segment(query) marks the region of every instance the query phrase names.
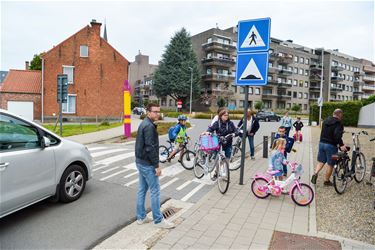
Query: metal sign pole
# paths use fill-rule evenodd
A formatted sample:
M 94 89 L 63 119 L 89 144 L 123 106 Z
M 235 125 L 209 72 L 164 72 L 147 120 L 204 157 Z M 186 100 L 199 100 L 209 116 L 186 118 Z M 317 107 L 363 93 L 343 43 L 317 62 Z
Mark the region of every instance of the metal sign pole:
M 244 172 L 245 155 L 246 151 L 246 144 L 247 130 L 246 132 L 247 124 L 247 119 L 248 101 L 248 97 L 249 87 L 247 84 L 245 87 L 245 94 L 244 113 L 243 124 L 242 131 L 243 129 L 242 142 L 242 147 L 240 171 L 240 179 L 239 184 L 243 186 Z

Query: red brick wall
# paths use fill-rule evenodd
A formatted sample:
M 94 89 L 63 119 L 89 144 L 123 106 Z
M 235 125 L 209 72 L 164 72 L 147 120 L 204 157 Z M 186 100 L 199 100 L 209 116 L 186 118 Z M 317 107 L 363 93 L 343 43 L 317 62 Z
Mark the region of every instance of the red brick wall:
M 87 26 L 63 42 L 47 53 L 44 57 L 44 115 L 48 117 L 55 113 L 57 114 L 59 109 L 56 99 L 56 95 L 57 75 L 63 73 L 63 65 L 74 66 L 74 84 L 69 86 L 68 94 L 77 94 L 76 101 L 76 116 L 83 117 L 116 117 L 120 118 L 123 111 L 123 94 L 122 90 L 125 79 L 128 79 L 128 61 L 116 51 L 100 37 L 100 26 L 96 23 L 93 27 Z M 80 58 L 80 45 L 88 45 L 88 58 Z
M 29 94 L 15 93 L 11 93 L 1 92 L 0 95 L 1 95 L 0 102 L 0 108 L 8 110 L 7 103 L 9 101 L 28 101 L 28 102 L 32 101 L 34 104 L 34 119 L 37 120 L 41 120 L 41 95 L 39 94 Z

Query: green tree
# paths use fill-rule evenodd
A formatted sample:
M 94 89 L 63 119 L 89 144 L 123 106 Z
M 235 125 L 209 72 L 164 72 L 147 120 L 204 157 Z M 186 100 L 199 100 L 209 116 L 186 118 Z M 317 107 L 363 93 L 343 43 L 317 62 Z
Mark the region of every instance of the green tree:
M 301 106 L 297 104 L 293 104 L 292 108 L 290 109 L 296 113 L 300 111 L 301 110 Z
M 201 78 L 196 55 L 193 50 L 190 34 L 186 30 L 184 27 L 180 31 L 176 32 L 167 46 L 158 68 L 155 72 L 154 79 L 154 86 L 155 92 L 158 97 L 162 97 L 169 96 L 175 100 L 181 99 L 185 107 L 188 107 L 190 98 L 191 72 L 191 68 L 193 71 L 192 86 L 193 100 L 198 99 L 200 92 L 200 82 Z
M 264 106 L 263 102 L 261 101 L 257 101 L 259 102 L 256 102 L 254 106 L 256 108 L 254 109 L 261 110 L 262 110 Z
M 44 52 L 43 52 L 38 55 L 39 54 L 35 54 L 31 62 L 30 63 L 30 69 L 33 70 L 42 70 L 42 60 L 41 58 L 44 54 Z
M 225 107 L 226 106 L 226 102 L 224 98 L 220 97 L 217 102 L 218 107 Z

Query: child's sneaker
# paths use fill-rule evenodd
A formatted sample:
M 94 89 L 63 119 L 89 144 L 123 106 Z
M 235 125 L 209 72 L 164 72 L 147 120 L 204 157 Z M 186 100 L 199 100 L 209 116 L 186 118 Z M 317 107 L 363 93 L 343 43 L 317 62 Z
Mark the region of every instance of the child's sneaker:
M 137 220 L 137 224 L 140 225 L 152 222 L 153 220 L 149 217 L 147 216 L 143 219 L 139 219 Z
M 156 224 L 154 223 L 155 226 L 161 228 L 167 229 L 171 229 L 175 227 L 176 226 L 172 223 L 167 221 L 168 220 L 163 219 L 161 222 Z

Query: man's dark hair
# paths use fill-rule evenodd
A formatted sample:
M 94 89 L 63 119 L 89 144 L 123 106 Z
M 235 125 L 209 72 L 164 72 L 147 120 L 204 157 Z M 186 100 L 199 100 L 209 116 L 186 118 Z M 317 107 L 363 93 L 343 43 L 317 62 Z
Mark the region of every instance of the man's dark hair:
M 153 106 L 154 107 L 160 107 L 160 105 L 156 103 L 150 103 L 147 105 L 147 109 L 146 107 L 147 111 L 149 111 L 150 112 Z
M 286 129 L 285 126 L 280 126 L 279 129 Z

